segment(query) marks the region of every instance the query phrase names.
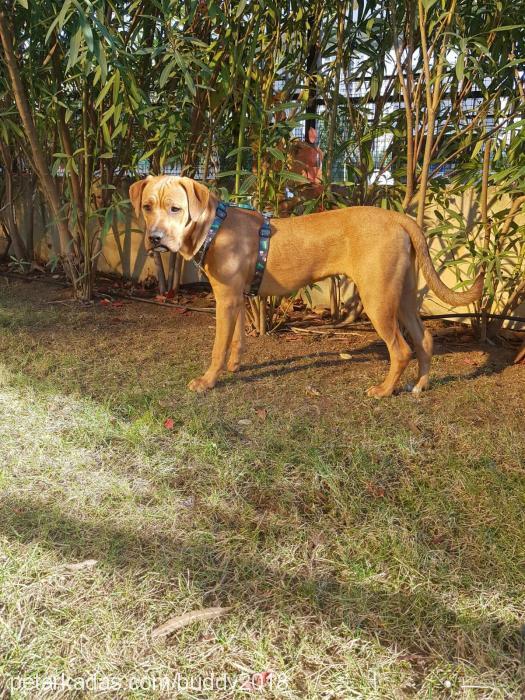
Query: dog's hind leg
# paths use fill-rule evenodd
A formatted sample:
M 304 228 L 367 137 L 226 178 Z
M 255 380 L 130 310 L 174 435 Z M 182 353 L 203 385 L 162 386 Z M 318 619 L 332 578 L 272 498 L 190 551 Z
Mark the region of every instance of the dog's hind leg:
M 390 367 L 386 378 L 381 384 L 370 387 L 366 394 L 378 398 L 390 396 L 393 392 L 397 383 L 408 364 L 412 354 L 410 348 L 401 334 L 397 319 L 397 309 L 386 306 L 380 301 L 375 304 L 367 304 L 366 299 L 363 298 L 365 310 L 379 336 L 385 341 L 390 357 Z
M 433 342 L 432 335 L 424 326 L 421 320 L 417 306 L 416 291 L 415 280 L 409 280 L 408 284 L 403 293 L 398 315 L 401 322 L 408 332 L 413 342 L 419 366 L 418 379 L 416 385 L 412 388 L 413 393 L 419 393 L 428 388 L 429 382 L 429 375 L 432 356 Z
M 231 344 L 230 356 L 228 361 L 227 368 L 230 372 L 236 372 L 240 367 L 242 354 L 243 354 L 245 342 L 245 306 L 242 304 L 238 314 L 233 337 Z

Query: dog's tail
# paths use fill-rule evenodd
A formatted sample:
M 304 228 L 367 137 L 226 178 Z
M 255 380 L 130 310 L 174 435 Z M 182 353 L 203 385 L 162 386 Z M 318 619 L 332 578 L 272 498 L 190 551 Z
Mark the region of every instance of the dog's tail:
M 453 306 L 461 306 L 469 304 L 480 299 L 483 293 L 484 279 L 484 270 L 480 272 L 470 289 L 462 292 L 457 292 L 452 290 L 443 283 L 439 277 L 433 265 L 426 239 L 421 229 L 416 222 L 408 217 L 403 217 L 403 226 L 410 238 L 426 281 L 431 290 L 443 301 Z

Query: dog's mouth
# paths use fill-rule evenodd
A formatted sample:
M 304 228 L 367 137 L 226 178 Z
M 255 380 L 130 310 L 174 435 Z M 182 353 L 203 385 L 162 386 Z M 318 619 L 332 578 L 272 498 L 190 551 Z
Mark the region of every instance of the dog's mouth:
M 167 252 L 170 250 L 167 246 L 160 244 L 148 250 L 148 255 L 152 256 L 154 252 L 162 253 Z

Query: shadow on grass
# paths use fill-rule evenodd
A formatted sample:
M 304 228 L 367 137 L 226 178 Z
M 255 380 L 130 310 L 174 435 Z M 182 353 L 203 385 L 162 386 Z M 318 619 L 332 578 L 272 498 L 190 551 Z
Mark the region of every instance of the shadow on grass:
M 374 360 L 383 360 L 385 376 L 388 370 L 389 356 L 386 346 L 380 340 L 373 340 L 365 346 L 348 348 L 345 352 L 352 354 L 352 360 L 341 359 L 338 352 L 329 352 L 325 351 L 283 358 L 277 358 L 260 363 L 250 364 L 243 364 L 237 376 L 239 382 L 256 382 L 269 377 L 280 377 L 314 368 L 343 367 L 347 369 L 357 364 L 364 364 Z M 510 353 L 503 351 L 500 347 L 475 343 L 457 347 L 451 350 L 441 343 L 436 343 L 434 350 L 434 356 L 448 356 L 453 355 L 460 363 L 462 354 L 468 354 L 474 351 L 483 351 L 486 355 L 483 361 L 470 373 L 449 374 L 441 377 L 436 374 L 435 367 L 431 374 L 431 384 L 442 386 L 459 381 L 474 380 L 482 376 L 489 376 L 500 373 L 510 364 Z M 411 362 L 416 363 L 415 357 Z
M 160 532 L 145 534 L 122 527 L 108 520 L 94 521 L 64 512 L 56 503 L 6 496 L 0 502 L 0 535 L 25 544 L 34 544 L 59 554 L 67 562 L 96 558 L 104 566 L 122 570 L 158 572 L 170 580 L 175 580 L 178 574 L 191 575 L 202 596 L 204 605 L 231 605 L 268 614 L 279 612 L 286 617 L 305 616 L 313 624 L 328 624 L 335 628 L 345 627 L 352 634 L 377 640 L 386 647 L 399 649 L 418 658 L 418 663 L 430 663 L 436 655 L 451 663 L 464 659 L 482 664 L 484 670 L 506 675 L 510 683 L 519 669 L 522 639 L 517 627 L 469 612 L 460 614 L 448 606 L 436 595 L 421 587 L 411 591 L 391 590 L 374 577 L 358 582 L 343 583 L 332 573 L 316 574 L 314 566 L 309 574 L 291 574 L 284 566 L 277 566 L 271 561 L 240 555 L 225 556 L 212 541 L 194 544 Z M 156 594 L 162 595 L 158 580 Z

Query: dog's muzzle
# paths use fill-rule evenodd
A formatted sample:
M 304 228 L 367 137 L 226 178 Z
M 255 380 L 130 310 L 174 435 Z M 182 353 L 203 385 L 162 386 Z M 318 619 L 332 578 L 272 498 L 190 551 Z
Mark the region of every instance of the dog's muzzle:
M 168 247 L 162 243 L 164 236 L 164 232 L 157 230 L 152 230 L 148 235 L 148 239 L 152 247 L 149 250 L 150 254 L 154 252 L 164 252 L 168 250 Z

